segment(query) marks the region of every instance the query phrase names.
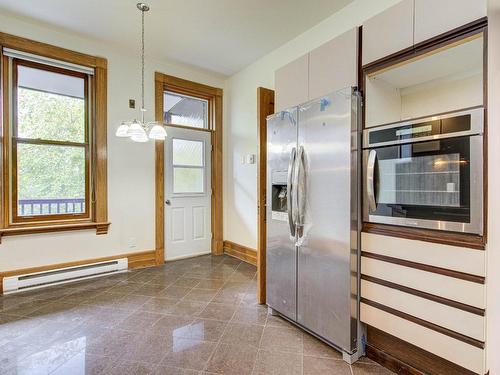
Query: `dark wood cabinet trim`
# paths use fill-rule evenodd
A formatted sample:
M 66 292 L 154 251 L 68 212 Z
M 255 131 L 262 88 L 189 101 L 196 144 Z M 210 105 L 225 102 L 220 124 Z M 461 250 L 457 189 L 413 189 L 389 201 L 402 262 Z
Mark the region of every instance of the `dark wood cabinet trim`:
M 430 322 L 392 308 L 376 302 L 369 300 L 365 298 L 361 298 L 360 302 L 406 320 L 437 332 L 463 342 L 467 344 L 481 349 L 485 348 L 484 342 L 478 340 Z
M 453 246 L 462 247 L 478 250 L 485 250 L 485 237 L 471 234 L 452 232 L 438 231 L 429 229 L 405 227 L 392 225 L 364 222 L 362 228 L 362 232 L 407 239 L 412 240 L 416 240 Z
M 479 284 L 485 284 L 485 279 L 484 277 L 461 272 L 416 262 L 401 259 L 378 254 L 367 252 L 362 251 L 360 256 L 386 262 L 402 266 L 415 269 L 438 274 L 463 280 Z
M 426 375 L 426 373 L 421 371 L 410 365 L 400 360 L 386 352 L 375 347 L 368 343 L 366 347 L 366 356 L 386 368 L 398 374 L 403 375 Z
M 487 157 L 487 72 L 487 16 L 437 36 L 428 40 L 365 65 L 361 68 L 361 77 L 358 78 L 361 91 L 365 94 L 366 90 L 366 76 L 374 73 L 434 52 L 439 49 L 444 48 L 454 43 L 458 43 L 467 38 L 472 38 L 478 34 L 483 33 L 484 44 L 483 75 L 485 120 L 484 129 L 484 139 L 483 188 L 484 192 L 483 205 L 483 236 L 469 234 L 446 232 L 416 228 L 401 227 L 388 225 L 369 223 L 363 223 L 363 232 L 374 233 L 383 235 L 443 244 L 480 250 L 484 250 L 487 239 L 487 188 L 488 184 L 487 171 L 488 162 Z M 366 127 L 365 111 L 363 111 L 363 129 Z M 367 101 L 364 94 L 364 101 Z
M 418 290 L 377 278 L 365 275 L 361 275 L 361 279 L 380 285 L 393 289 L 397 290 L 422 298 L 445 305 L 480 316 L 485 316 L 485 310 L 472 306 L 458 302 L 429 293 L 420 291 Z
M 459 27 L 425 41 L 419 43 L 415 45 L 389 55 L 365 65 L 362 67 L 363 73 L 367 75 L 403 62 L 433 51 L 460 40 L 474 35 L 484 31 L 487 26 L 487 17 L 482 18 Z
M 436 374 L 473 375 L 478 375 L 473 372 L 436 355 L 391 335 L 371 326 L 367 326 L 367 342 L 366 351 L 367 357 L 398 374 L 413 375 Z

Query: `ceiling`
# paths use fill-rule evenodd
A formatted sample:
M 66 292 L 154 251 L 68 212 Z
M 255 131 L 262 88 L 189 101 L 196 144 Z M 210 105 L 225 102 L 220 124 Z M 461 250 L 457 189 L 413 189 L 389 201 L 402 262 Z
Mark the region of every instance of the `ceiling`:
M 166 58 L 200 67 L 226 75 L 231 75 L 325 19 L 352 1 L 352 0 L 211 0 L 149 0 L 151 11 L 146 14 L 146 48 L 147 54 L 156 58 Z M 136 7 L 137 0 L 0 0 L 0 11 L 32 19 L 85 36 L 111 43 L 123 48 L 139 49 L 140 35 L 140 14 Z

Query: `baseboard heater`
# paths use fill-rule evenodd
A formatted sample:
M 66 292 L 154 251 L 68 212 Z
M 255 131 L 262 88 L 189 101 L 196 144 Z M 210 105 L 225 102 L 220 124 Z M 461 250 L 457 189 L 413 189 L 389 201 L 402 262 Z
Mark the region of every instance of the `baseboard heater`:
M 127 271 L 128 267 L 128 258 L 124 258 L 115 260 L 95 263 L 79 266 L 56 269 L 48 271 L 7 277 L 3 278 L 3 288 L 4 294 L 18 292 L 77 281 L 85 279 L 93 278 Z

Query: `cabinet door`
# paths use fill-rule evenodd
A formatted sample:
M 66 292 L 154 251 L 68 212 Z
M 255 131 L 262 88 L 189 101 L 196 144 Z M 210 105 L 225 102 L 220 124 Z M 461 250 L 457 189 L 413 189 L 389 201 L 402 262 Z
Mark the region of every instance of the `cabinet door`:
M 486 0 L 415 0 L 415 44 L 419 43 L 486 16 L 487 14 L 487 7 Z
M 343 88 L 357 85 L 357 59 L 358 33 L 356 27 L 317 48 L 310 53 L 309 62 L 309 99 L 314 99 L 328 94 L 332 92 Z
M 301 104 L 308 101 L 308 75 L 309 55 L 307 54 L 295 60 L 279 69 L 275 71 L 275 93 L 276 97 L 275 102 L 275 110 L 278 112 L 287 108 Z
M 371 18 L 363 23 L 363 54 L 362 61 L 363 65 L 367 64 L 402 50 L 413 46 L 414 31 L 413 26 L 414 0 L 404 0 L 399 3 L 391 7 L 379 14 Z

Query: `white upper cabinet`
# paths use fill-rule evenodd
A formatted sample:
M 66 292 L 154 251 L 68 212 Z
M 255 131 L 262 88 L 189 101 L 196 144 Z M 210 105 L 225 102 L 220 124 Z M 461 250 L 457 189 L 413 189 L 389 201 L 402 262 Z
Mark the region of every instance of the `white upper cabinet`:
M 275 111 L 279 112 L 287 108 L 298 105 L 307 101 L 309 97 L 308 92 L 309 54 L 307 54 L 295 60 L 279 69 L 275 71 L 275 90 L 276 94 L 275 105 Z
M 367 64 L 402 50 L 413 46 L 414 42 L 413 16 L 414 14 L 414 0 L 404 0 L 399 3 L 391 7 L 363 23 L 363 40 L 362 61 L 363 65 Z
M 415 0 L 415 26 L 414 43 L 416 44 L 424 41 L 481 18 L 487 16 L 487 0 Z
M 309 68 L 309 99 L 317 98 L 346 87 L 357 85 L 357 59 L 358 29 L 354 28 L 317 48 L 310 53 Z

